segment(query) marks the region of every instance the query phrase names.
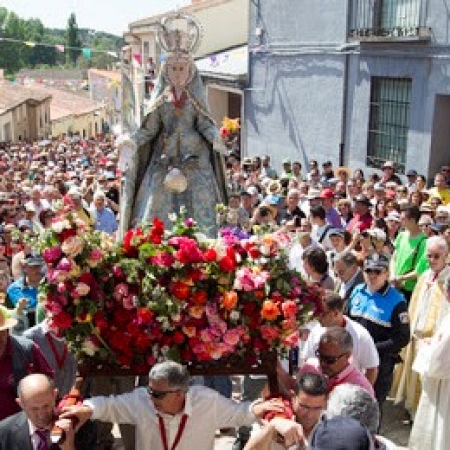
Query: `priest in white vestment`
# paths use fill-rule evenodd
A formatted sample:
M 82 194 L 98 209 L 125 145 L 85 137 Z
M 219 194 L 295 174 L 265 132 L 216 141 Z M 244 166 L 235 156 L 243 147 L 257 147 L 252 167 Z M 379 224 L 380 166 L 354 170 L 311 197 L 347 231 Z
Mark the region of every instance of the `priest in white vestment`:
M 430 341 L 425 341 L 419 350 L 413 366 L 414 370 L 422 375 L 422 392 L 410 437 L 409 450 L 448 450 L 450 443 L 450 326 L 450 312 L 448 312 L 434 336 Z M 450 304 L 450 276 L 444 283 L 446 299 Z

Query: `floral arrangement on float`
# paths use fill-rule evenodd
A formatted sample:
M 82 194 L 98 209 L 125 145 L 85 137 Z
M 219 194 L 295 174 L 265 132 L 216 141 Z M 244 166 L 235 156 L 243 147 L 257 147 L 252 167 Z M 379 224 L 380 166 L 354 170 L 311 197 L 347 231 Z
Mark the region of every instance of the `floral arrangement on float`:
M 297 272 L 288 268 L 286 250 L 290 238 L 280 233 L 251 236 L 236 229 L 224 229 L 218 239 L 208 239 L 198 231 L 195 222 L 182 213 L 171 217 L 173 228 L 168 231 L 160 220 L 155 218 L 153 223 L 127 232 L 122 243 L 118 244 L 105 234 L 87 230 L 73 212 L 56 218 L 40 243 L 42 254 L 47 264 L 46 280 L 40 288 L 52 324 L 66 339 L 79 361 L 100 366 L 128 368 L 135 373 L 145 373 L 157 360 L 168 358 L 185 362 L 215 361 L 233 355 L 242 355 L 249 364 L 267 352 L 275 350 L 283 355 L 298 343 L 298 329 L 321 309 L 321 291 L 315 286 L 308 286 Z
M 238 118 L 232 119 L 228 117 L 224 117 L 221 123 L 221 126 L 219 130 L 221 136 L 223 140 L 227 143 L 231 145 L 236 139 L 239 133 L 240 129 L 240 119 Z

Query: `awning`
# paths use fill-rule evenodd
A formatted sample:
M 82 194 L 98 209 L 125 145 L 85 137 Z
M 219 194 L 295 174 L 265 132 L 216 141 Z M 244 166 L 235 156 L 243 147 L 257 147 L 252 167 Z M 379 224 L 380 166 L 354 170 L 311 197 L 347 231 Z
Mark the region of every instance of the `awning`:
M 248 69 L 248 45 L 244 45 L 230 50 L 215 53 L 203 58 L 196 60 L 196 64 L 199 71 L 202 76 L 221 79 L 229 81 L 239 81 L 246 78 Z

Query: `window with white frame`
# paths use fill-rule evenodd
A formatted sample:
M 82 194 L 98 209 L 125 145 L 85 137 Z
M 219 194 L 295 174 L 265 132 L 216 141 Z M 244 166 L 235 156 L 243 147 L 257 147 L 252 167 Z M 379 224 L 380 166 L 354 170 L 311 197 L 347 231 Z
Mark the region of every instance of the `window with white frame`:
M 400 173 L 404 172 L 406 160 L 407 148 L 407 141 L 410 124 L 410 114 L 411 92 L 412 80 L 408 78 L 398 78 L 372 77 L 371 82 L 371 92 L 369 126 L 367 158 L 367 165 L 373 167 L 381 167 L 384 162 L 389 160 L 395 162 L 398 170 Z

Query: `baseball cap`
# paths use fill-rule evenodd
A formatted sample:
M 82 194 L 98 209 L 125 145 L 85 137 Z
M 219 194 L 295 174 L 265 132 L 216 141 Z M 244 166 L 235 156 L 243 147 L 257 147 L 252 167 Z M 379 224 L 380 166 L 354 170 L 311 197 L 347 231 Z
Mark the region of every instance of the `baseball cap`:
M 373 448 L 369 431 L 357 420 L 350 417 L 340 416 L 336 416 L 330 419 L 323 419 L 318 425 L 315 430 L 311 440 L 311 450 L 368 450 Z
M 283 159 L 282 163 L 283 165 L 286 164 L 291 164 L 291 160 L 288 158 L 284 158 L 286 159 Z
M 269 195 L 264 198 L 264 203 L 266 203 L 268 205 L 278 205 L 281 203 L 282 199 L 279 195 L 271 194 L 273 195 Z
M 409 170 L 408 170 L 406 174 L 406 176 L 417 176 L 417 171 L 413 169 Z
M 354 198 L 354 201 L 357 202 L 363 203 L 369 206 L 371 206 L 371 203 L 369 199 L 364 195 L 360 194 Z
M 247 192 L 251 195 L 257 195 L 258 193 L 258 189 L 254 186 L 250 186 L 247 190 Z
M 371 229 L 367 230 L 367 231 L 371 237 L 372 237 L 375 239 L 385 241 L 386 239 L 386 233 L 382 230 L 378 228 L 373 228 L 375 229 Z
M 31 221 L 24 219 L 23 219 L 19 221 L 17 226 L 19 229 L 24 228 L 33 229 L 33 225 Z
M 430 228 L 433 232 L 439 233 L 441 232 L 449 226 L 447 224 L 439 223 L 435 223 L 431 225 Z
M 45 262 L 41 255 L 32 255 L 28 257 L 24 261 L 27 266 L 41 266 L 45 264 Z
M 320 198 L 325 199 L 333 199 L 334 197 L 334 193 L 331 189 L 327 188 L 325 189 L 323 189 L 320 195 Z
M 401 220 L 400 215 L 396 210 L 389 212 L 386 218 L 386 221 L 393 221 L 400 222 Z
M 389 260 L 385 255 L 377 253 L 373 253 L 373 254 L 368 255 L 364 261 L 364 269 L 381 269 L 386 268 L 386 270 L 389 266 Z
M 393 161 L 387 161 L 382 165 L 382 169 L 386 168 L 390 168 L 395 169 L 395 165 Z
M 328 236 L 339 236 L 343 238 L 345 237 L 345 230 L 343 229 L 337 228 L 333 228 L 328 232 Z
M 321 194 L 320 190 L 314 188 L 310 188 L 307 195 L 307 199 L 309 199 L 309 200 L 321 198 Z

